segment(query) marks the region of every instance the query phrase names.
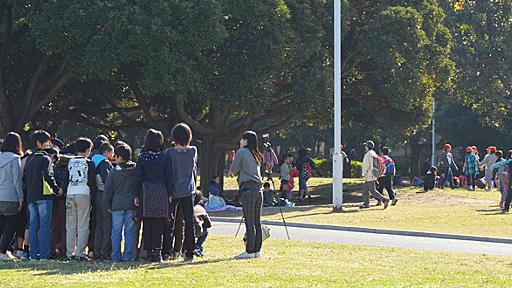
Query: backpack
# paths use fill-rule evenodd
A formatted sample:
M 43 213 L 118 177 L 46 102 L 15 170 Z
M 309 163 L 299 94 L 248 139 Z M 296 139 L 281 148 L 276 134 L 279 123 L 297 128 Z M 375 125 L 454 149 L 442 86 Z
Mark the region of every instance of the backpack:
M 386 171 L 386 165 L 385 167 L 386 160 L 384 157 L 380 156 L 377 156 L 379 157 L 373 159 L 373 165 L 372 172 L 374 176 L 378 178 L 382 176 L 383 176 Z

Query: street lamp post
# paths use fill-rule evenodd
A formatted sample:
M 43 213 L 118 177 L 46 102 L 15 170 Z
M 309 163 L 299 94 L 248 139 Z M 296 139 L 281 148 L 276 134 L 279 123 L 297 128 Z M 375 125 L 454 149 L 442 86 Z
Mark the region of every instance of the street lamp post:
M 341 113 L 342 109 L 341 86 L 341 12 L 341 0 L 334 0 L 334 143 L 333 166 L 333 209 L 338 210 L 342 209 L 343 197 L 343 186 L 342 182 L 343 172 L 342 173 L 343 165 L 343 158 L 341 152 Z

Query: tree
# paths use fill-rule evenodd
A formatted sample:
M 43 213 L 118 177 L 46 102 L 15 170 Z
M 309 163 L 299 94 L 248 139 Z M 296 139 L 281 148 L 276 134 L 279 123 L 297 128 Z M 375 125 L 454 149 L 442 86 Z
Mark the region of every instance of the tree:
M 41 108 L 49 104 L 56 95 L 72 77 L 69 65 L 71 54 L 64 50 L 58 54 L 47 53 L 39 48 L 37 34 L 34 28 L 37 24 L 43 5 L 38 1 L 22 1 L 6 0 L 0 2 L 0 134 L 2 135 L 9 131 L 16 131 L 21 132 L 26 123 L 28 123 Z

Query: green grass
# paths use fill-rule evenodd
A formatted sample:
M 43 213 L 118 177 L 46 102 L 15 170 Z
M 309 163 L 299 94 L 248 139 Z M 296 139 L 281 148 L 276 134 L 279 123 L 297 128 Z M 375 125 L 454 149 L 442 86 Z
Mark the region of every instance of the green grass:
M 85 263 L 62 263 L 54 262 L 42 263 L 32 262 L 0 263 L 1 287 L 207 287 L 510 287 L 512 258 L 480 255 L 431 252 L 361 246 L 324 244 L 289 241 L 266 240 L 263 249 L 263 258 L 254 260 L 234 261 L 231 257 L 243 249 L 242 240 L 231 237 L 212 236 L 206 243 L 207 260 L 200 260 L 192 265 L 185 265 L 181 260 L 160 264 L 139 263 L 115 265 L 97 262 Z
M 390 229 L 434 232 L 456 234 L 512 238 L 512 230 L 509 225 L 512 221 L 512 214 L 502 214 L 498 206 L 500 195 L 497 191 L 487 192 L 483 190 L 472 192 L 461 189 L 438 189 L 432 192 L 416 194 L 422 189 L 413 187 L 397 189 L 399 201 L 397 206 L 390 206 L 387 210 L 383 210 L 382 206 L 360 211 L 357 207 L 361 200 L 354 200 L 360 193 L 360 191 L 345 193 L 344 197 L 350 201 L 344 205 L 345 213 L 332 213 L 331 205 L 313 205 L 282 209 L 288 222 L 310 223 Z M 332 180 L 327 178 L 312 178 L 309 183 L 315 197 L 329 198 L 332 189 L 329 185 Z M 278 208 L 264 208 L 264 219 L 281 221 Z M 344 184 L 352 190 L 362 183 L 362 179 L 348 179 Z M 216 216 L 240 217 L 242 212 L 226 212 L 219 214 L 212 214 Z

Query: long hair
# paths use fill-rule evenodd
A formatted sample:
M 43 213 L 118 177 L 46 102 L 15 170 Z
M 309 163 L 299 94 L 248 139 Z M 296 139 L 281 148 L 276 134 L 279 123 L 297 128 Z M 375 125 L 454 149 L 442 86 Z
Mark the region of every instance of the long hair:
M 20 156 L 21 157 L 23 156 L 23 152 L 22 141 L 20 135 L 14 132 L 11 132 L 7 134 L 3 140 L 0 150 L 2 152 L 11 152 Z
M 256 133 L 252 131 L 247 131 L 243 133 L 242 138 L 242 139 L 247 140 L 247 146 L 243 148 L 248 148 L 251 152 L 255 159 L 258 165 L 260 165 L 263 161 L 262 155 L 258 148 L 259 146 L 258 137 Z

